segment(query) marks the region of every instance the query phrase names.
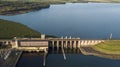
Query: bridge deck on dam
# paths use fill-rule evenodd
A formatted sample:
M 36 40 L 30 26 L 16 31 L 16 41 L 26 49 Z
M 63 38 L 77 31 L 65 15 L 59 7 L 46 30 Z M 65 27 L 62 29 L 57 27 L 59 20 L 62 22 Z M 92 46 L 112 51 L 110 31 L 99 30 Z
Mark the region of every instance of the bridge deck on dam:
M 71 38 L 64 37 L 66 38 L 61 37 L 63 38 L 18 38 L 11 40 L 0 40 L 0 44 L 2 42 L 6 42 L 4 43 L 9 44 L 7 43 L 12 44 L 12 48 L 14 48 L 24 50 L 38 50 L 43 49 L 41 50 L 48 49 L 49 46 L 54 48 L 55 47 L 60 48 L 58 47 L 62 47 L 69 48 L 67 47 L 72 48 L 79 48 L 80 46 L 84 46 L 95 45 L 99 43 L 106 41 L 104 40 L 82 40 L 79 38 L 73 38 L 69 37 Z

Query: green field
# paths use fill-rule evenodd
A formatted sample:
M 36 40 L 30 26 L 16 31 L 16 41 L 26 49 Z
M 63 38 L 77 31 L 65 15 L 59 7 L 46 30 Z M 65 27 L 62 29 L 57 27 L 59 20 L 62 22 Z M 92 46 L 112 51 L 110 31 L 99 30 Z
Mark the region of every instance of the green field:
M 42 35 L 40 33 L 22 24 L 10 21 L 5 20 L 1 20 L 0 18 L 0 39 L 6 39 L 16 37 L 39 37 Z
M 97 45 L 93 46 L 94 49 L 101 52 L 109 54 L 120 54 L 120 40 L 108 40 L 110 41 L 106 41 Z

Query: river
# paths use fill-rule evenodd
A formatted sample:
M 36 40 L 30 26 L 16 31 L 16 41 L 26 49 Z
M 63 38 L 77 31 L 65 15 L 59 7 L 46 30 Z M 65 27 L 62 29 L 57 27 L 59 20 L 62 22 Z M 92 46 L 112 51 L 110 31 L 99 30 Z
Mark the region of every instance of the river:
M 119 39 L 120 37 L 120 30 L 119 32 L 120 26 L 120 4 L 118 3 L 66 3 L 68 4 L 51 5 L 50 8 L 40 10 L 24 14 L 17 15 L 11 16 L 0 16 L 1 19 L 5 19 L 19 22 L 20 23 L 24 24 L 28 26 L 33 29 L 45 34 L 53 35 L 61 37 L 61 36 L 65 36 L 80 37 L 82 39 L 107 39 L 110 35 L 112 32 L 113 36 L 112 38 Z
M 111 32 L 113 35 L 112 39 L 120 39 L 120 30 L 119 32 L 120 26 L 120 4 L 116 3 L 66 3 L 68 4 L 51 5 L 50 8 L 40 10 L 24 14 L 17 15 L 11 16 L 0 16 L 1 19 L 5 19 L 19 22 L 28 26 L 33 29 L 45 34 L 54 35 L 61 37 L 62 36 L 66 36 L 79 37 L 82 39 L 106 39 L 110 36 Z M 46 61 L 47 66 L 45 67 L 120 67 L 120 60 L 115 60 L 93 56 L 87 56 L 80 53 L 71 53 L 64 52 L 68 54 L 66 54 L 67 60 L 65 61 L 61 53 L 57 53 L 57 54 L 53 52 L 54 53 L 49 53 L 47 57 L 47 63 Z M 42 67 L 42 58 L 41 54 L 37 54 L 31 55 L 24 53 L 18 63 L 17 67 Z
M 49 51 L 46 61 L 46 67 L 120 67 L 120 60 L 114 60 L 106 58 L 103 58 L 95 56 L 91 56 L 83 55 L 80 51 L 79 49 L 67 49 L 65 50 L 66 56 L 66 60 L 64 60 L 64 58 L 60 49 L 59 51 L 53 50 L 55 51 L 51 50 Z M 23 54 L 21 58 L 16 67 L 44 67 L 42 66 L 43 64 L 43 58 L 42 60 L 43 56 L 43 53 L 23 53 Z

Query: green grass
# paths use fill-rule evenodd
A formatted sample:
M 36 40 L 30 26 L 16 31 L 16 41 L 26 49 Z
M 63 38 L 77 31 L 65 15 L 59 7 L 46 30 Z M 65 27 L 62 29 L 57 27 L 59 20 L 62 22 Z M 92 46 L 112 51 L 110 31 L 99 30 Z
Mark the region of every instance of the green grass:
M 1 20 L 0 18 L 0 39 L 6 39 L 10 38 L 8 39 L 15 37 L 39 37 L 42 35 L 40 33 L 22 24 L 10 21 L 5 20 Z
M 109 40 L 111 41 L 106 41 L 97 45 L 93 46 L 94 49 L 101 52 L 109 54 L 120 54 L 120 40 Z

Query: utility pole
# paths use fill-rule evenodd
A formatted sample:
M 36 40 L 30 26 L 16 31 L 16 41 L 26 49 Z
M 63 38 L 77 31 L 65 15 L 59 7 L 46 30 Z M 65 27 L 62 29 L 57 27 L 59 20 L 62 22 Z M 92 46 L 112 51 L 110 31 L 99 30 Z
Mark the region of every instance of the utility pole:
M 110 39 L 111 41 L 112 37 L 112 34 L 111 32 L 109 40 Z

